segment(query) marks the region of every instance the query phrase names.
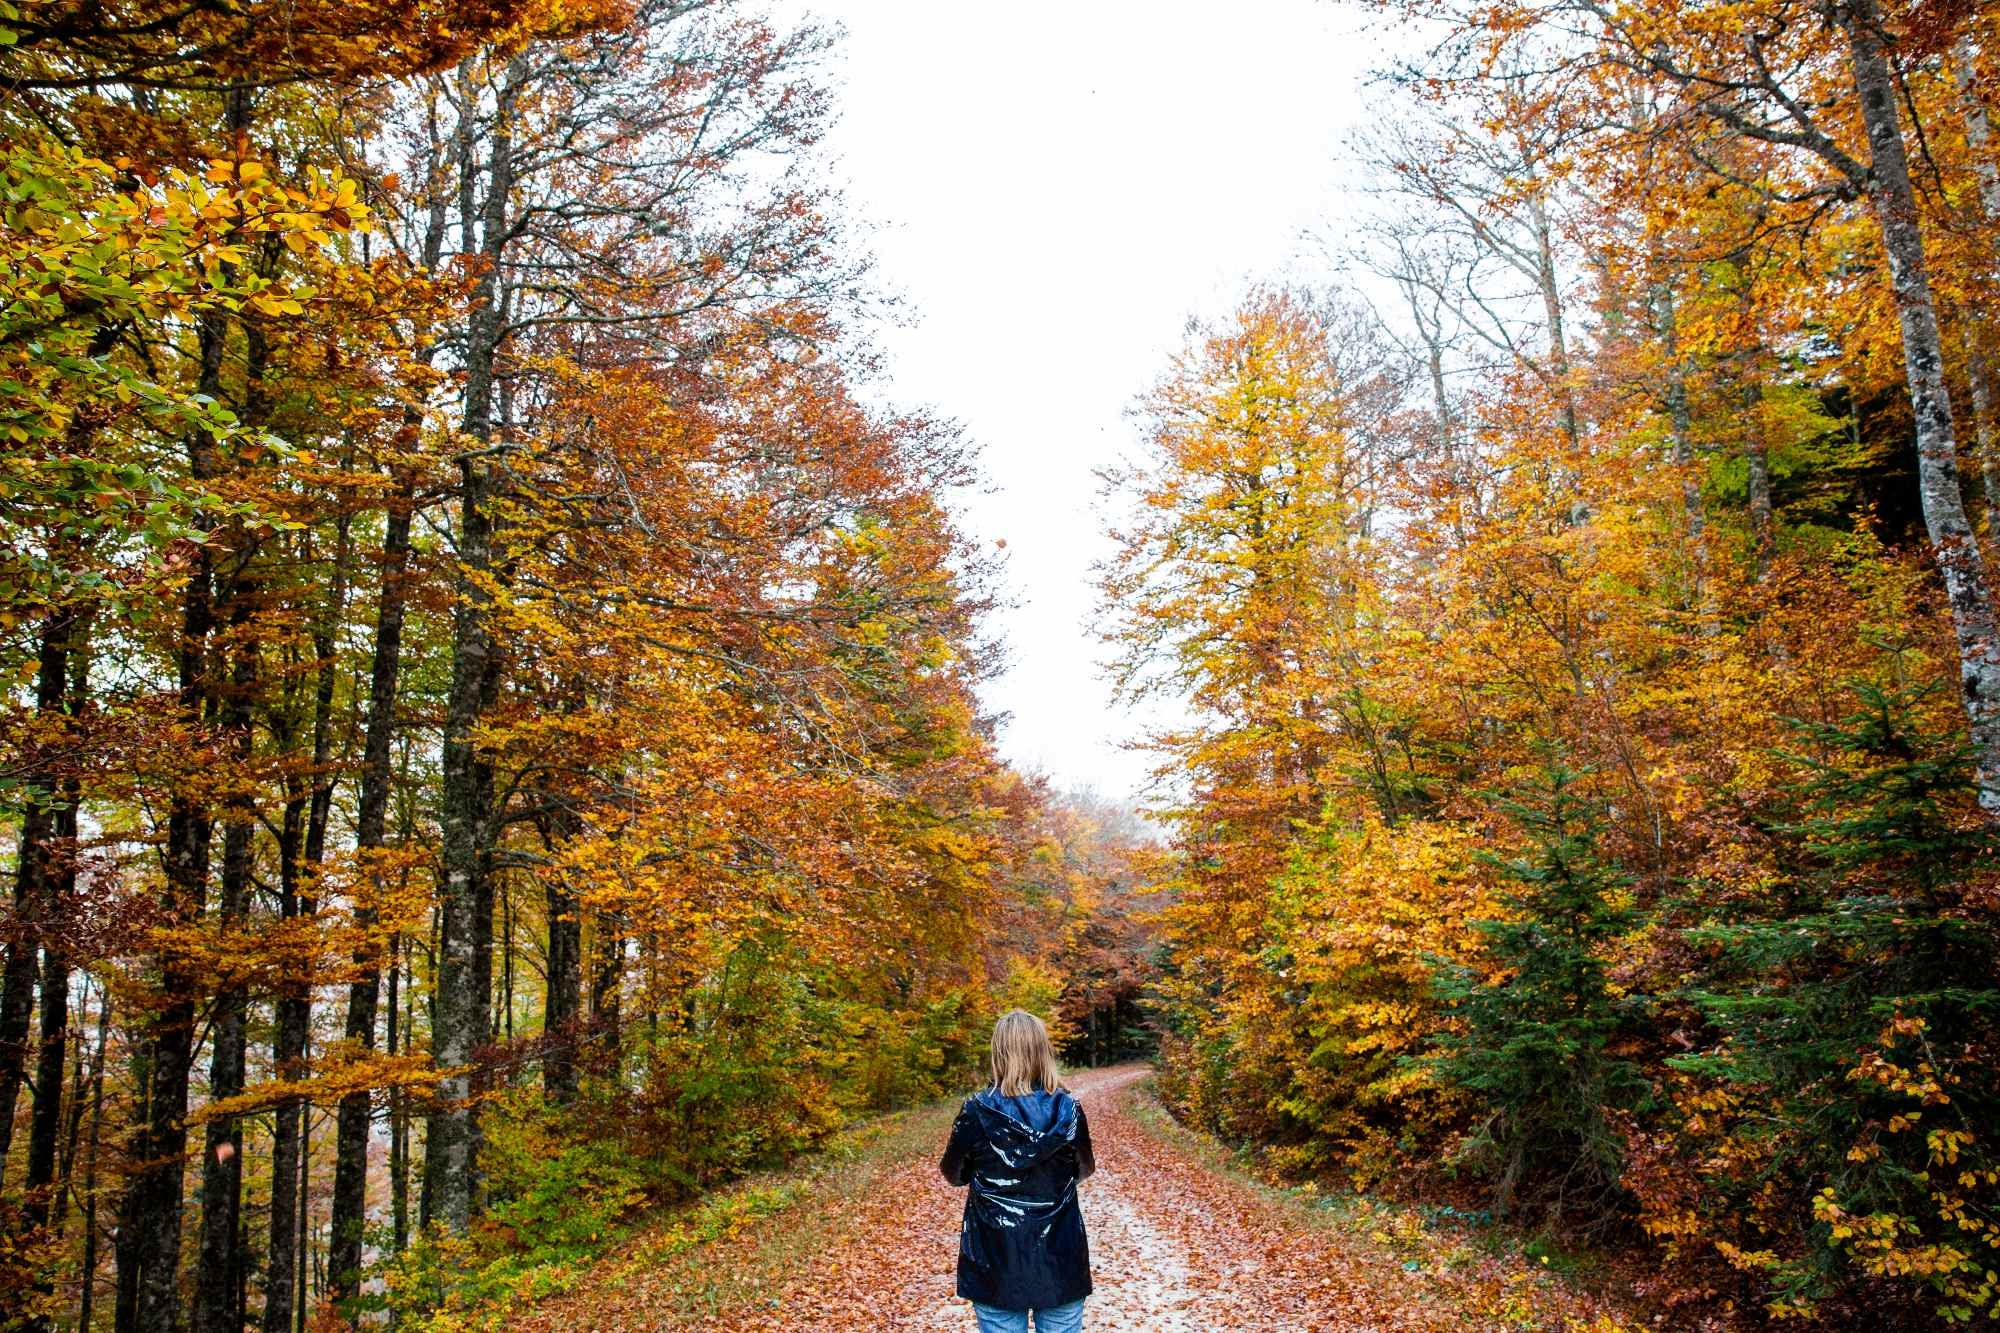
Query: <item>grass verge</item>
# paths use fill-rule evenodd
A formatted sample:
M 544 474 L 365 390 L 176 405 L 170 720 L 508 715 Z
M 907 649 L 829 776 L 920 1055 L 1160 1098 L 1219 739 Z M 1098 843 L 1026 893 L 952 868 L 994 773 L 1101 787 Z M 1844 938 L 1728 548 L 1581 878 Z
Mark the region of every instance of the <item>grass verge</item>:
M 850 1206 L 911 1160 L 933 1156 L 948 1131 L 958 1104 L 957 1098 L 869 1120 L 834 1135 L 823 1147 L 785 1169 L 751 1175 L 704 1198 L 644 1218 L 560 1295 L 525 1308 L 496 1309 L 484 1327 L 529 1330 L 671 1328 L 766 1304 L 817 1255 L 846 1242 L 858 1209 Z

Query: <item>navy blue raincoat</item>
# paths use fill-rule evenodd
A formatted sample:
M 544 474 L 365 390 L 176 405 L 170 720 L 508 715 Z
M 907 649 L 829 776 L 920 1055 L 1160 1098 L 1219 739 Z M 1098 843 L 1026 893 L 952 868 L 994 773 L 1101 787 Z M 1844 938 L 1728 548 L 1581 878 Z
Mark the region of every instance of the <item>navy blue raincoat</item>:
M 977 1303 L 1012 1310 L 1045 1309 L 1081 1300 L 1091 1292 L 1087 1243 L 1075 1186 L 1095 1169 L 1086 1116 L 1074 1097 L 1062 1090 L 1009 1097 L 989 1088 L 964 1101 L 939 1168 L 954 1186 L 970 1186 L 962 1222 L 957 1275 L 957 1295 Z

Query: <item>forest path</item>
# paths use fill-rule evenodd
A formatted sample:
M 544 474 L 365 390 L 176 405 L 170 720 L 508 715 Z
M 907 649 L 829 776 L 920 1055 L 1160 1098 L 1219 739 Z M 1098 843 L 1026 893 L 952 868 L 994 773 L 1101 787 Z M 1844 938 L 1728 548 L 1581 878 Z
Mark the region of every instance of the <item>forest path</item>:
M 1079 1074 L 1070 1083 L 1090 1117 L 1098 1171 L 1079 1188 L 1093 1262 L 1094 1291 L 1087 1304 L 1086 1326 L 1095 1333 L 1203 1333 L 1212 1329 L 1359 1329 L 1432 1327 L 1428 1322 L 1383 1322 L 1366 1313 L 1378 1305 L 1373 1282 L 1387 1274 L 1357 1273 L 1349 1257 L 1326 1255 L 1289 1217 L 1135 1122 L 1131 1094 L 1149 1070 L 1124 1067 Z M 919 1307 L 906 1325 L 930 1333 L 958 1333 L 974 1326 L 966 1304 L 952 1294 L 962 1191 L 948 1187 L 932 1170 L 911 1185 L 904 1251 L 929 1258 L 908 1286 Z
M 1171 1124 L 1143 1086 L 1148 1069 L 1130 1066 L 1078 1073 L 1070 1082 L 1090 1117 L 1098 1171 L 1079 1188 L 1096 1284 L 1085 1314 L 1089 1333 L 1206 1333 L 1217 1329 L 1280 1333 L 1430 1330 L 1617 1329 L 1602 1303 L 1566 1287 L 1554 1274 L 1468 1244 L 1456 1231 L 1427 1231 L 1409 1214 L 1357 1206 L 1333 1210 L 1255 1185 L 1226 1166 L 1211 1145 Z M 964 1192 L 945 1185 L 935 1166 L 955 1104 L 907 1117 L 884 1141 L 815 1179 L 803 1200 L 666 1260 L 650 1259 L 643 1244 L 569 1294 L 508 1320 L 509 1329 L 616 1330 L 698 1328 L 794 1333 L 892 1329 L 918 1333 L 972 1333 L 971 1307 L 953 1294 L 957 1239 Z

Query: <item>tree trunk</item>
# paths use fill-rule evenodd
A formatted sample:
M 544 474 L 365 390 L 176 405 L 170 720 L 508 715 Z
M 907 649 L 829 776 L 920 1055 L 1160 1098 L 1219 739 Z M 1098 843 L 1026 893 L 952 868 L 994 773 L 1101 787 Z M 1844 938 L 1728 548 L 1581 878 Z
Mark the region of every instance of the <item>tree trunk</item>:
M 264 1259 L 264 1333 L 292 1333 L 292 1294 L 298 1282 L 298 1146 L 307 1108 L 287 1098 L 272 1112 L 272 1140 L 270 1144 L 270 1214 Z M 306 1032 L 312 1023 L 312 996 L 306 987 L 288 987 L 277 996 L 276 1025 L 269 1048 L 273 1071 L 282 1079 L 295 1079 L 306 1072 Z M 284 824 L 278 836 L 278 914 L 294 922 L 303 910 L 300 889 L 308 796 L 295 792 L 284 808 Z
M 1967 311 L 1962 318 L 1963 338 L 1974 423 L 1977 457 L 1985 506 L 1985 523 L 1989 545 L 2000 553 L 2000 436 L 1996 435 L 1995 412 L 2000 406 L 1996 399 L 1993 364 L 1986 350 L 1986 334 L 1976 314 Z
M 16 1106 L 26 1070 L 29 1028 L 33 1010 L 37 931 L 33 927 L 41 850 L 53 836 L 46 803 L 31 799 L 24 810 L 16 872 L 16 883 L 3 976 L 0 980 L 0 1170 L 4 1168 L 12 1140 Z
M 499 1013 L 496 1035 L 510 1042 L 513 1038 L 514 976 L 514 927 L 511 882 L 501 884 L 499 890 L 500 920 L 499 943 L 502 961 L 500 978 Z
M 1541 190 L 1537 188 L 1530 198 L 1530 217 L 1536 248 L 1536 279 L 1547 325 L 1551 375 L 1557 395 L 1562 427 L 1572 451 L 1580 445 L 1581 426 L 1567 345 L 1562 293 L 1555 261 L 1552 226 Z
M 490 771 L 477 750 L 474 733 L 496 677 L 486 580 L 493 566 L 492 504 L 501 469 L 487 448 L 493 437 L 494 374 L 502 326 L 499 271 L 507 239 L 513 153 L 509 128 L 513 95 L 526 67 L 518 56 L 509 65 L 497 100 L 482 228 L 484 266 L 467 337 L 464 429 L 475 445 L 462 456 L 458 559 L 461 569 L 454 603 L 452 672 L 444 720 L 442 750 L 440 941 L 436 967 L 433 1059 L 443 1073 L 427 1124 L 424 1187 L 431 1215 L 454 1234 L 464 1234 L 471 1220 L 477 1188 L 477 1126 L 470 1066 L 476 1049 L 485 1040 L 490 978 L 492 787 Z
M 1996 162 L 1992 154 L 1990 120 L 1977 88 L 1977 52 L 1969 35 L 1960 34 L 1953 47 L 1953 72 L 1961 100 L 1961 110 L 1983 212 L 1988 219 L 2000 218 L 2000 162 Z M 1992 237 L 1992 244 L 2000 249 L 2000 237 Z
M 407 574 L 415 491 L 415 474 L 403 468 L 390 506 L 381 557 L 381 574 L 355 841 L 363 859 L 386 845 L 388 799 L 392 780 L 392 743 L 402 655 L 401 644 L 407 601 Z M 365 1090 L 346 1094 L 339 1103 L 329 1265 L 335 1301 L 349 1301 L 358 1291 L 366 1200 L 367 1164 L 372 1098 Z M 365 944 L 355 957 L 359 970 L 349 993 L 344 1035 L 357 1051 L 374 1050 L 380 971 L 379 951 Z M 364 901 L 357 910 L 358 924 L 371 928 L 376 917 L 372 903 Z M 381 892 L 379 870 L 369 869 L 376 898 Z
M 238 1116 L 219 1116 L 207 1121 L 201 1192 L 201 1231 L 193 1325 L 195 1333 L 232 1333 L 242 1327 L 235 1313 L 241 1255 L 242 1134 Z M 232 740 L 232 785 L 247 789 L 252 751 L 252 706 L 258 679 L 255 645 L 246 641 L 255 591 L 247 578 L 237 577 L 228 593 L 230 645 L 236 655 L 230 690 L 219 717 L 223 730 Z M 248 910 L 255 813 L 248 795 L 235 797 L 225 819 L 218 922 L 225 956 L 235 953 L 227 938 L 244 927 Z M 247 995 L 241 984 L 231 984 L 217 997 L 211 1040 L 209 1100 L 220 1101 L 241 1095 L 246 1083 Z M 248 551 L 231 553 L 238 562 L 250 559 Z
M 577 1089 L 576 1047 L 581 999 L 581 924 L 578 898 L 564 874 L 552 874 L 547 881 L 548 952 L 544 1012 L 544 1040 L 546 1045 L 543 1063 L 544 1092 L 548 1101 L 561 1105 L 572 1099 Z
M 279 838 L 279 904 L 282 917 L 288 921 L 317 916 L 318 873 L 324 859 L 335 783 L 331 775 L 333 709 L 338 667 L 333 627 L 344 604 L 350 554 L 350 519 L 344 513 L 337 521 L 332 577 L 313 635 L 316 662 L 310 742 L 311 785 L 290 777 Z M 301 1140 L 309 1105 L 289 1099 L 274 1108 L 271 1205 L 267 1221 L 267 1250 L 261 1327 L 265 1333 L 289 1333 L 296 1320 Z M 307 1072 L 305 1057 L 311 1019 L 312 979 L 300 976 L 278 994 L 273 1042 L 273 1067 L 280 1078 L 298 1078 Z M 297 734 L 296 709 L 287 707 L 279 746 L 290 752 Z M 301 547 L 302 564 L 311 560 L 310 548 Z
M 1879 222 L 1901 327 L 1907 380 L 1916 429 L 1920 493 L 1926 526 L 1949 605 L 1959 653 L 1961 698 L 1969 720 L 1980 802 L 1989 815 L 2000 819 L 2000 633 L 1982 556 L 1968 520 L 1959 481 L 1957 447 L 1937 314 L 1901 128 L 1895 81 L 1882 41 L 1881 17 L 1875 0 L 1853 0 L 1835 11 L 1849 37 L 1855 85 L 1871 150 L 1870 199 Z
M 58 1201 L 52 1210 L 53 1232 L 59 1237 L 65 1231 L 69 1208 L 61 1193 L 75 1178 L 92 1070 L 90 1046 L 80 1020 L 88 1016 L 91 991 L 90 977 L 85 973 L 76 1014 L 71 1022 L 75 1053 L 69 1091 L 64 1099 L 64 1117 L 63 1140 L 56 1168 L 56 1177 L 59 1189 Z
M 259 544 L 238 526 L 230 555 L 235 563 L 225 594 L 230 631 L 224 651 L 235 654 L 230 687 L 217 709 L 222 732 L 234 749 L 232 784 L 238 789 L 225 820 L 219 918 L 225 958 L 233 953 L 228 936 L 244 928 L 248 918 L 257 813 L 253 791 L 254 720 L 261 687 L 260 650 L 254 619 L 263 609 L 264 586 L 252 570 Z M 226 1115 L 208 1121 L 205 1135 L 200 1253 L 193 1324 L 196 1333 L 240 1333 L 245 1262 L 242 1218 L 243 1148 L 240 1118 Z M 243 984 L 233 983 L 218 995 L 213 1017 L 209 1101 L 238 1097 L 246 1087 L 248 994 Z M 266 333 L 254 317 L 242 316 L 246 365 L 242 421 L 260 427 L 268 415 L 262 383 L 269 351 Z M 239 126 L 247 125 L 248 107 L 241 94 L 233 94 L 231 115 Z
M 1744 420 L 1744 442 L 1747 482 L 1747 502 L 1752 540 L 1755 578 L 1760 584 L 1768 577 L 1773 544 L 1774 512 L 1769 465 L 1768 445 L 1761 421 L 1762 384 L 1751 377 L 1741 386 L 1741 409 Z
M 595 922 L 595 965 L 590 994 L 592 1058 L 588 1065 L 593 1073 L 616 1082 L 620 1076 L 621 1048 L 621 990 L 624 960 L 624 938 L 619 919 L 613 913 L 599 912 Z
M 582 833 L 583 823 L 572 796 L 555 784 L 549 784 L 540 797 L 548 812 L 541 824 L 544 842 L 557 867 L 545 880 L 547 935 L 543 1024 L 543 1079 L 545 1100 L 562 1105 L 573 1099 L 577 1086 L 576 1047 L 582 998 L 582 933 L 579 894 L 561 864 L 561 851 Z M 564 686 L 564 712 L 577 713 L 584 707 L 587 693 L 581 680 L 571 679 Z
M 400 1087 L 392 1087 L 389 1094 L 390 1108 L 390 1169 L 392 1244 L 394 1252 L 399 1254 L 407 1248 L 409 1233 L 407 1116 L 403 1091 Z M 387 1002 L 387 1051 L 392 1056 L 399 1052 L 402 1039 L 400 979 L 400 940 L 390 944 Z
M 98 1169 L 102 1132 L 105 1059 L 113 1007 L 108 986 L 103 991 L 99 1014 L 91 1098 L 91 1123 L 82 1192 L 84 1213 L 84 1244 L 81 1268 L 81 1288 L 77 1329 L 92 1329 L 98 1259 Z
M 69 967 L 61 944 L 51 940 L 42 951 L 40 1038 L 35 1089 L 31 1114 L 23 1220 L 29 1227 L 47 1226 L 52 1214 L 58 1152 L 61 1142 L 64 1076 L 69 1036 L 68 1015 Z M 58 837 L 73 845 L 77 831 L 73 806 L 58 818 Z M 68 892 L 73 892 L 74 873 L 66 874 Z M 68 896 L 61 886 L 57 894 Z
M 2000 552 L 2000 437 L 1996 437 L 1995 413 L 2000 410 L 1995 391 L 1992 341 L 1981 311 L 1974 308 L 1964 310 L 1966 352 L 1989 543 Z M 1992 153 L 1990 120 L 1977 87 L 1977 53 L 1970 38 L 1962 35 L 1954 46 L 1952 63 L 1959 93 L 1967 143 L 1978 184 L 1979 211 L 1996 255 L 2000 255 L 2000 236 L 1991 229 L 2000 216 L 2000 162 L 1996 162 Z
M 62 1140 L 64 1069 L 69 1039 L 69 966 L 59 922 L 70 914 L 76 885 L 81 779 L 73 769 L 61 775 L 52 823 L 53 844 L 43 850 L 43 863 L 36 873 L 42 888 L 38 909 L 42 949 L 40 1038 L 27 1159 L 23 1219 L 28 1228 L 43 1229 L 62 1214 L 56 1199 L 58 1158 Z M 43 671 L 55 666 L 67 679 L 60 710 L 71 723 L 82 709 L 88 686 L 88 656 L 84 642 L 89 612 L 79 608 L 65 614 L 56 663 L 49 660 L 48 645 L 44 643 Z
M 52 996 L 47 989 L 50 954 L 60 960 L 60 949 L 51 949 L 47 935 L 55 922 L 56 896 L 71 849 L 64 839 L 73 838 L 75 811 L 66 796 L 71 784 L 51 770 L 49 760 L 62 746 L 47 747 L 39 737 L 32 781 L 36 789 L 23 804 L 12 913 L 0 999 L 0 1169 L 12 1144 L 16 1105 L 26 1071 L 38 946 L 43 950 L 44 1041 L 53 997 L 56 1016 L 67 1016 L 66 994 Z M 55 728 L 76 709 L 72 696 L 70 655 L 82 612 L 76 607 L 52 609 L 44 618 L 39 641 L 36 698 L 37 727 Z M 67 971 L 58 964 L 64 991 Z
M 137 1058 L 139 1078 L 128 1157 L 132 1162 L 120 1208 L 116 1246 L 118 1273 L 116 1326 L 120 1333 L 175 1333 L 179 1314 L 179 1259 L 187 1129 L 185 1124 L 196 1015 L 195 979 L 171 953 L 160 960 L 160 1006 L 147 1023 Z M 163 924 L 181 928 L 199 919 L 206 906 L 213 821 L 206 801 L 180 776 L 170 802 L 161 908 Z M 178 672 L 178 709 L 194 746 L 205 729 L 215 551 L 203 541 L 194 553 L 182 604 Z M 199 322 L 199 389 L 219 400 L 225 317 L 212 313 Z M 214 440 L 198 429 L 186 439 L 191 476 L 198 485 L 214 479 L 218 469 Z
M 1692 417 L 1688 387 L 1688 363 L 1679 346 L 1677 313 L 1671 288 L 1662 280 L 1653 289 L 1654 324 L 1667 377 L 1663 402 L 1667 410 L 1672 460 L 1680 478 L 1683 510 L 1694 562 L 1693 606 L 1707 612 L 1706 516 L 1693 442 Z M 1710 628 L 1704 614 L 1704 633 Z
M 411 466 L 395 466 L 396 485 L 387 510 L 357 818 L 356 843 L 363 856 L 387 845 L 387 808 L 393 780 L 392 751 L 407 601 L 407 581 L 417 477 Z M 331 1264 L 336 1300 L 350 1300 L 358 1289 L 361 1235 L 365 1227 L 367 1157 L 373 1099 L 359 1090 L 341 1099 L 337 1119 L 335 1176 L 331 1209 Z M 373 1051 L 381 974 L 378 952 L 366 945 L 356 954 L 357 974 L 349 993 L 344 1036 L 359 1051 Z M 441 261 L 448 209 L 442 193 L 432 194 L 420 258 L 425 271 L 435 271 Z M 390 1053 L 396 1053 L 394 972 L 389 998 Z M 372 902 L 357 906 L 358 923 L 372 928 L 376 914 Z M 405 415 L 405 425 L 413 430 L 421 424 L 421 413 L 414 409 Z M 421 365 L 430 365 L 434 350 L 426 346 L 416 356 Z M 369 871 L 377 900 L 383 891 L 379 871 Z M 396 1171 L 395 1113 L 392 1109 L 392 1177 Z M 433 140 L 431 164 L 436 167 L 443 145 Z M 469 105 L 460 120 L 461 132 L 470 127 Z M 399 1092 L 391 1089 L 392 1108 L 401 1105 Z
M 289 1098 L 275 1107 L 272 1150 L 272 1186 L 268 1222 L 263 1333 L 292 1333 L 297 1254 L 296 1246 L 300 1144 L 305 1107 Z M 276 1000 L 273 1045 L 273 1071 L 280 1080 L 301 1077 L 310 1019 L 310 993 L 307 987 L 297 984 L 282 991 Z M 305 911 L 300 882 L 303 864 L 304 827 L 309 796 L 295 790 L 286 803 L 279 840 L 279 893 L 281 917 L 294 921 Z
M 312 1128 L 309 1105 L 303 1108 L 299 1142 L 299 1159 L 296 1186 L 296 1211 L 290 1220 L 293 1227 L 293 1246 L 296 1256 L 296 1276 L 292 1291 L 294 1329 L 304 1333 L 309 1310 L 309 1281 L 311 1262 L 311 1207 L 310 1192 L 312 1157 Z M 304 1058 L 310 1059 L 310 1029 Z

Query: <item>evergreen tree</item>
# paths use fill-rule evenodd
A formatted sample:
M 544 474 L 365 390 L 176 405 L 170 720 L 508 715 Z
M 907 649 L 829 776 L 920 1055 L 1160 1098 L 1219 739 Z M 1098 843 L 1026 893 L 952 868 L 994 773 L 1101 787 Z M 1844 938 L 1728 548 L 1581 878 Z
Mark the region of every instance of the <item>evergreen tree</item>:
M 1602 813 L 1579 785 L 1581 776 L 1551 756 L 1537 775 L 1511 796 L 1494 798 L 1497 809 L 1516 824 L 1528 841 L 1520 856 L 1480 855 L 1503 879 L 1508 918 L 1473 923 L 1486 940 L 1484 964 L 1470 968 L 1434 963 L 1435 986 L 1456 1022 L 1437 1038 L 1429 1062 L 1440 1077 L 1475 1094 L 1488 1113 L 1463 1155 L 1495 1171 L 1495 1209 L 1506 1213 L 1526 1186 L 1546 1204 L 1553 1220 L 1594 1220 L 1608 1212 L 1622 1156 L 1605 1108 L 1634 1105 L 1647 1089 L 1636 1066 L 1611 1054 L 1611 1041 L 1625 1020 L 1623 1004 L 1609 986 L 1602 952 L 1606 943 L 1635 924 L 1626 876 L 1599 853 Z
M 1972 801 L 1972 760 L 1963 736 L 1928 731 L 1922 709 L 1936 687 L 1893 689 L 1856 685 L 1857 710 L 1837 724 L 1794 722 L 1804 753 L 1792 754 L 1791 817 L 1770 828 L 1783 859 L 1777 884 L 1734 918 L 1689 932 L 1716 956 L 1707 985 L 1692 997 L 1721 1036 L 1712 1049 L 1669 1062 L 1742 1091 L 1762 1112 L 1735 1124 L 1733 1157 L 1757 1164 L 1745 1188 L 1783 1191 L 1815 1219 L 1808 1252 L 1775 1276 L 1790 1299 L 1806 1303 L 1824 1295 L 1842 1270 L 1876 1276 L 1926 1275 L 1948 1309 L 1970 1299 L 2000 1258 L 2000 1237 L 1990 1208 L 1999 1160 L 1990 1136 L 2000 1117 L 2000 1079 L 1995 1072 L 1999 942 L 1979 892 L 2000 868 L 2000 838 Z

